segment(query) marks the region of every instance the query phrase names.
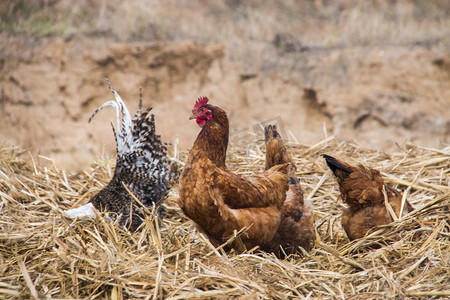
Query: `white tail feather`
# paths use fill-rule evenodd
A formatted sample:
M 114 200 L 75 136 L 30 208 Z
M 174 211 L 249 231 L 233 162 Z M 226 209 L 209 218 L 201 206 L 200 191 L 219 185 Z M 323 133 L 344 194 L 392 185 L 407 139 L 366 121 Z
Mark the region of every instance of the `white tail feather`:
M 91 219 L 95 219 L 96 217 L 93 204 L 90 202 L 86 204 L 77 208 L 71 209 L 62 212 L 63 216 L 70 218 Z
M 132 121 L 131 116 L 124 102 L 121 98 L 119 94 L 113 89 L 109 81 L 108 77 L 105 78 L 107 84 L 109 88 L 112 92 L 114 96 L 115 100 L 111 100 L 105 103 L 95 110 L 88 121 L 90 122 L 95 115 L 102 109 L 107 106 L 111 106 L 115 109 L 116 113 L 117 123 L 116 135 L 117 149 L 118 154 L 121 154 L 130 150 L 133 144 L 132 139 L 133 139 L 131 131 L 132 129 Z M 120 111 L 122 114 L 122 121 L 120 121 Z
M 125 145 L 128 146 L 128 150 L 132 144 L 132 136 L 131 132 L 132 126 L 132 121 L 131 116 L 124 102 L 121 98 L 119 94 L 113 89 L 109 81 L 108 77 L 105 78 L 107 84 L 109 88 L 112 92 L 116 101 L 119 106 L 122 113 L 122 127 L 124 138 Z

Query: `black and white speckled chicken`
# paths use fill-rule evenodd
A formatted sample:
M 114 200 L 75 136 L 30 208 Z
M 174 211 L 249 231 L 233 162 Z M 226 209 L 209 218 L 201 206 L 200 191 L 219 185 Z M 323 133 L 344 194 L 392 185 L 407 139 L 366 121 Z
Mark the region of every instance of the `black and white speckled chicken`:
M 94 196 L 86 206 L 67 211 L 63 214 L 69 217 L 84 216 L 86 210 L 93 215 L 92 206 L 99 210 L 112 213 L 120 218 L 118 224 L 133 231 L 141 225 L 146 209 L 142 208 L 142 204 L 150 211 L 155 209 L 160 218 L 164 217 L 165 210 L 161 204 L 165 199 L 168 193 L 170 180 L 174 178 L 175 174 L 172 170 L 172 164 L 167 155 L 165 145 L 155 131 L 155 122 L 154 115 L 149 115 L 151 108 L 142 113 L 142 93 L 140 97 L 139 108 L 133 119 L 118 93 L 113 89 L 107 77 L 107 83 L 114 96 L 115 100 L 108 101 L 99 107 L 92 115 L 88 122 L 104 107 L 111 106 L 116 110 L 117 120 L 117 129 L 112 125 L 117 147 L 117 161 L 113 177 L 107 186 Z M 134 195 L 139 201 L 134 200 Z M 120 114 L 123 115 L 120 121 Z

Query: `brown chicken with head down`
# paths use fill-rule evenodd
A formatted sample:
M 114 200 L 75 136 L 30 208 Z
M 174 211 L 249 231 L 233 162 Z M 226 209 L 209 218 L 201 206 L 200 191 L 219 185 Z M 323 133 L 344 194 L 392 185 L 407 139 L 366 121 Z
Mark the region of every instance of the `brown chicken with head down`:
M 221 108 L 209 104 L 206 96 L 198 99 L 193 109 L 191 118 L 195 118 L 198 124 L 202 129 L 193 145 L 180 178 L 178 204 L 188 218 L 194 221 L 198 228 L 207 235 L 214 245 L 219 245 L 228 240 L 236 232 L 245 227 L 248 229 L 230 246 L 239 251 L 252 248 L 270 243 L 274 238 L 279 228 L 282 217 L 282 209 L 290 184 L 289 174 L 292 164 L 288 162 L 273 165 L 262 173 L 249 176 L 239 176 L 230 172 L 225 165 L 226 153 L 228 144 L 229 126 L 227 115 Z
M 344 229 L 350 240 L 352 240 L 364 237 L 371 228 L 389 223 L 393 221 L 391 215 L 386 206 L 383 191 L 385 189 L 388 201 L 396 216 L 400 217 L 402 198 L 401 193 L 386 184 L 378 170 L 368 168 L 360 164 L 356 167 L 340 161 L 331 156 L 323 154 L 327 164 L 334 174 L 337 180 L 343 201 L 350 206 L 343 211 L 341 222 Z M 411 212 L 413 208 L 408 201 L 406 201 L 402 212 L 407 213 Z
M 281 209 L 281 220 L 277 232 L 272 240 L 262 245 L 261 249 L 268 252 L 272 252 L 280 257 L 298 252 L 300 246 L 307 251 L 311 249 L 314 234 L 313 225 L 313 208 L 311 204 L 304 199 L 301 185 L 295 174 L 296 168 L 279 134 L 275 125 L 268 125 L 265 129 L 266 153 L 266 160 L 265 169 L 267 170 L 278 164 L 290 163 L 289 174 L 289 189 L 286 195 L 286 198 Z

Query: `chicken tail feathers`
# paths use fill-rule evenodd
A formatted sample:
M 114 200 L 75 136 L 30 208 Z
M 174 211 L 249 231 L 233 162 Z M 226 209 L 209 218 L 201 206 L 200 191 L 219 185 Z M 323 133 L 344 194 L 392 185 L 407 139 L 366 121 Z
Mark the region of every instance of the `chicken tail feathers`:
M 325 159 L 327 164 L 330 169 L 334 174 L 338 178 L 340 174 L 336 171 L 342 171 L 347 176 L 353 173 L 340 162 L 335 158 L 331 156 L 324 154 L 320 155 Z
M 107 77 L 106 82 L 113 94 L 115 100 L 108 101 L 95 110 L 89 121 L 102 109 L 107 106 L 112 106 L 116 112 L 117 127 L 112 126 L 117 146 L 117 159 L 116 166 L 112 180 L 104 190 L 103 194 L 109 197 L 98 196 L 95 201 L 91 200 L 95 206 L 110 208 L 116 213 L 125 215 L 125 210 L 130 208 L 130 204 L 136 205 L 128 190 L 146 207 L 156 206 L 160 218 L 165 210 L 160 206 L 168 194 L 169 183 L 176 175 L 174 164 L 167 155 L 166 143 L 162 142 L 160 136 L 156 134 L 154 114 L 150 114 L 151 108 L 142 112 L 142 87 L 140 91 L 139 108 L 132 119 L 124 102 L 119 95 L 112 87 Z M 141 223 L 140 218 L 138 223 L 132 221 L 136 226 Z
M 265 129 L 266 157 L 266 162 L 265 169 L 267 170 L 274 166 L 279 164 L 292 163 L 292 159 L 288 153 L 283 141 L 279 133 L 278 133 L 276 125 L 269 125 L 265 127 Z
M 124 102 L 116 91 L 112 87 L 109 81 L 108 77 L 104 77 L 109 88 L 112 92 L 114 96 L 115 100 L 108 101 L 95 110 L 89 119 L 89 124 L 93 118 L 99 111 L 108 106 L 112 106 L 116 112 L 117 129 L 115 131 L 115 137 L 117 145 L 117 151 L 118 155 L 125 152 L 131 148 L 132 140 L 131 128 L 132 124 L 131 116 Z M 122 119 L 120 119 L 120 112 L 122 115 Z
M 97 113 L 105 107 L 112 106 L 116 112 L 117 127 L 112 126 L 117 146 L 117 157 L 116 173 L 120 173 L 121 180 L 127 183 L 127 180 L 140 181 L 149 181 L 153 184 L 159 184 L 166 185 L 168 181 L 174 178 L 175 174 L 171 170 L 172 163 L 167 156 L 166 144 L 161 141 L 160 135 L 156 135 L 155 124 L 155 119 L 153 114 L 149 115 L 152 108 L 148 108 L 145 112 L 142 112 L 142 86 L 140 89 L 139 107 L 135 115 L 132 119 L 128 109 L 126 105 L 119 95 L 112 87 L 107 76 L 106 76 L 106 82 L 109 88 L 113 93 L 115 100 L 108 101 L 95 110 L 89 120 L 89 123 Z

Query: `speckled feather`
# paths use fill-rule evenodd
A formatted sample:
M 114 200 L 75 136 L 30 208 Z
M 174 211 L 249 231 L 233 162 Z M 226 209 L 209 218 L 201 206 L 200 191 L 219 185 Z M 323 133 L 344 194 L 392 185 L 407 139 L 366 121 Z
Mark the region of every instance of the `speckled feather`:
M 145 210 L 136 202 L 125 188 L 124 184 L 142 204 L 150 210 L 156 209 L 158 215 L 161 219 L 164 214 L 164 209 L 161 205 L 167 195 L 169 187 L 168 183 L 175 175 L 171 170 L 172 163 L 167 156 L 165 145 L 155 131 L 155 120 L 153 115 L 148 116 L 151 108 L 142 113 L 142 92 L 140 96 L 139 108 L 132 120 L 125 104 L 117 93 L 111 86 L 107 78 L 107 83 L 114 96 L 115 101 L 109 101 L 102 105 L 94 112 L 89 121 L 93 118 L 98 111 L 109 105 L 117 111 L 117 129 L 113 129 L 117 145 L 117 161 L 113 177 L 107 186 L 91 199 L 92 204 L 99 210 L 111 212 L 120 215 L 119 224 L 131 230 L 137 229 L 142 222 Z M 122 118 L 120 121 L 120 113 L 122 113 Z
M 341 221 L 342 225 L 350 240 L 364 237 L 371 228 L 392 222 L 392 218 L 384 203 L 383 186 L 385 189 L 388 197 L 388 201 L 397 216 L 399 216 L 401 209 L 402 196 L 400 192 L 386 184 L 378 170 L 368 168 L 361 164 L 355 166 L 342 162 L 331 156 L 323 154 L 327 164 L 335 176 L 341 193 L 341 198 L 349 207 L 343 210 Z M 408 213 L 414 209 L 407 200 L 403 212 Z

